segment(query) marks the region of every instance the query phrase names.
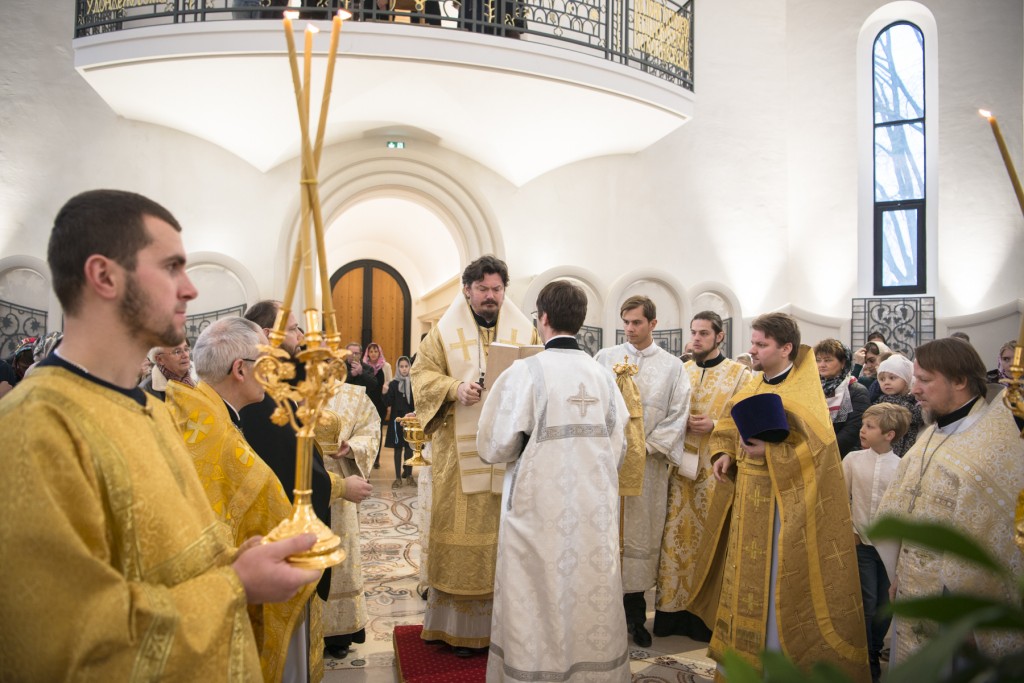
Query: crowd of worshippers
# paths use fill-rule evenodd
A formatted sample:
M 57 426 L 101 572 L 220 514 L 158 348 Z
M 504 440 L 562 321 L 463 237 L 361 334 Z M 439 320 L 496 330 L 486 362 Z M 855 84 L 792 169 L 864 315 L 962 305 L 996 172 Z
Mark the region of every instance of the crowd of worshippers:
M 529 317 L 505 296 L 510 274 L 503 260 L 485 255 L 466 266 L 458 293 L 411 358 L 400 356 L 393 369 L 379 344 L 348 344 L 348 377 L 317 427 L 310 496 L 315 514 L 341 538 L 348 560 L 323 572 L 294 567 L 286 559 L 313 546 L 312 534 L 264 544 L 260 539 L 291 513 L 295 474 L 296 432 L 271 420 L 276 407 L 253 368 L 278 323 L 282 303 L 269 299 L 206 326 L 191 347 L 185 337 L 186 306 L 197 294 L 185 271 L 182 227 L 165 207 L 134 193 L 99 189 L 69 199 L 55 219 L 47 253 L 55 291 L 64 311 L 64 331 L 22 343 L 3 370 L 0 428 L 8 435 L 0 497 L 5 505 L 0 540 L 11 559 L 0 592 L 3 671 L 11 680 L 104 679 L 319 681 L 326 656 L 340 658 L 365 638 L 366 613 L 360 557 L 358 505 L 373 492 L 367 478 L 379 463 L 382 429 L 395 457 L 395 488 L 412 484 L 411 450 L 396 419 L 415 414 L 429 437 L 428 464 L 417 472 L 425 611 L 421 638 L 441 657 L 486 656 L 487 680 L 629 681 L 631 646 L 650 647 L 655 637 L 682 635 L 704 643 L 718 664 L 730 650 L 758 668 L 761 650 L 780 650 L 802 668 L 828 661 L 856 681 L 879 680 L 888 633 L 891 662 L 903 661 L 939 633 L 931 623 L 885 616 L 888 601 L 963 590 L 1018 602 L 1024 559 L 1014 543 L 1014 502 L 1024 486 L 1023 424 L 1001 400 L 1015 343 L 1005 344 L 991 373 L 967 339 L 943 338 L 917 346 L 910 361 L 875 335 L 855 353 L 835 338 L 804 346 L 798 322 L 785 312 L 760 314 L 752 321 L 747 364 L 725 357 L 723 319 L 711 310 L 693 315 L 685 363 L 656 343 L 657 311 L 651 298 L 631 295 L 619 308 L 625 341 L 589 357 L 576 338 L 587 316 L 587 295 L 570 281 L 557 280 L 540 289 Z M 1009 577 L 995 575 L 921 548 L 870 539 L 870 524 L 882 514 L 944 522 L 971 536 L 1010 569 Z M 978 631 L 972 640 L 986 655 L 1019 651 L 1024 644 L 1017 633 Z M 279 346 L 294 358 L 306 341 L 294 313 L 287 314 Z

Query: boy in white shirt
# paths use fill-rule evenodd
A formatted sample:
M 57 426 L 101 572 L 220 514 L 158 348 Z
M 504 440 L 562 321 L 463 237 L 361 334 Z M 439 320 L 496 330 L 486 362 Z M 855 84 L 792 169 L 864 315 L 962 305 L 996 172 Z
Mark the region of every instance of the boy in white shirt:
M 880 403 L 869 407 L 863 414 L 860 438 L 864 450 L 850 452 L 842 462 L 850 501 L 865 615 L 870 667 L 873 681 L 878 682 L 880 675 L 879 654 L 892 617 L 879 615 L 883 607 L 888 604 L 890 580 L 878 551 L 865 534 L 865 529 L 872 523 L 879 504 L 890 482 L 894 479 L 900 460 L 892 450 L 892 442 L 906 434 L 912 416 L 905 407 L 889 403 Z

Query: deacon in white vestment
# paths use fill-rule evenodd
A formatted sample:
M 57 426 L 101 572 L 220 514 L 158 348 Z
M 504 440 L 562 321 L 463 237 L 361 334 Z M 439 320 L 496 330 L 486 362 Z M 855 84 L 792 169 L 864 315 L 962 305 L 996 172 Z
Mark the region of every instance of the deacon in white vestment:
M 580 288 L 563 280 L 548 284 L 537 297 L 538 324 L 546 350 L 533 357 L 517 361 L 496 380 L 483 406 L 477 440 L 479 457 L 487 463 L 510 463 L 504 478 L 487 681 L 628 681 L 630 677 L 624 613 L 619 605 L 621 583 L 618 556 L 618 470 L 625 456 L 625 422 L 630 418 L 612 374 L 582 352 L 571 333 L 578 330 L 586 315 L 586 295 Z
M 644 626 L 647 617 L 644 593 L 656 584 L 662 537 L 666 519 L 669 465 L 681 466 L 690 401 L 690 381 L 681 361 L 653 342 L 653 332 L 657 324 L 655 303 L 646 296 L 633 296 L 624 302 L 620 309 L 627 343 L 600 350 L 594 360 L 610 368 L 626 359 L 640 369 L 634 378 L 642 399 L 647 451 L 642 494 L 624 498 L 624 529 L 623 588 L 627 625 L 637 645 L 647 647 L 651 645 L 651 636 Z

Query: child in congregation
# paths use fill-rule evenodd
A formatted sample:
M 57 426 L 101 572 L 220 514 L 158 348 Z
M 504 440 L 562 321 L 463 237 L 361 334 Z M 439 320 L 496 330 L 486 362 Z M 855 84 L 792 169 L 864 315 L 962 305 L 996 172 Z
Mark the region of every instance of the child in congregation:
M 887 488 L 896 475 L 900 460 L 892 449 L 892 444 L 906 433 L 911 420 L 911 414 L 905 407 L 888 403 L 879 403 L 869 407 L 863 414 L 860 438 L 864 449 L 849 453 L 842 463 L 849 496 L 855 536 L 855 546 L 861 583 L 868 645 L 869 662 L 873 683 L 880 679 L 880 654 L 892 616 L 883 616 L 884 607 L 888 604 L 890 579 L 878 550 L 866 536 L 865 529 L 873 522 L 879 504 Z
M 901 459 L 915 442 L 918 434 L 923 425 L 923 419 L 920 406 L 910 392 L 913 382 L 913 362 L 898 354 L 893 354 L 879 364 L 877 371 L 877 380 L 882 392 L 874 404 L 893 404 L 904 407 L 910 412 L 911 418 L 909 427 L 904 435 L 892 443 L 892 450 Z

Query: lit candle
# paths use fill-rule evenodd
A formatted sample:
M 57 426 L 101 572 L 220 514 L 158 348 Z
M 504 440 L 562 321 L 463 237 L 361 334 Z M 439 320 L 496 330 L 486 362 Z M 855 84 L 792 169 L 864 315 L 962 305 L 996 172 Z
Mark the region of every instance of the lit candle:
M 299 95 L 301 91 L 292 21 L 298 17 L 298 12 L 286 11 L 283 14 L 283 25 L 287 43 L 290 67 L 297 99 L 300 105 L 299 115 L 301 124 L 302 115 Z M 302 256 L 301 245 L 297 242 L 292 267 L 283 303 L 283 307 L 289 310 L 293 309 L 294 296 L 297 286 L 300 260 Z M 283 325 L 287 322 L 285 320 L 280 331 L 284 331 Z
M 992 113 L 986 110 L 979 110 L 979 114 L 988 119 L 994 135 L 1001 155 L 1008 173 L 1023 215 L 1024 215 L 1024 190 L 1016 173 L 1013 162 L 996 119 Z

